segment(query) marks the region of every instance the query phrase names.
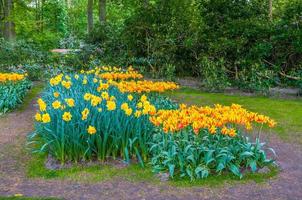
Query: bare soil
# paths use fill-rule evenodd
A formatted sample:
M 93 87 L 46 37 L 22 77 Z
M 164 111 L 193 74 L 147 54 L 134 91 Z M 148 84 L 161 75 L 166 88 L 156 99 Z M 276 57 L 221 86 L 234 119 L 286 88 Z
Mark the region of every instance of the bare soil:
M 122 178 L 116 178 L 92 184 L 86 184 L 65 180 L 47 180 L 40 178 L 31 179 L 26 177 L 26 169 L 25 162 L 28 158 L 24 153 L 26 137 L 27 133 L 33 130 L 33 118 L 35 105 L 31 104 L 25 111 L 21 112 L 17 111 L 0 118 L 0 196 L 9 196 L 20 193 L 26 196 L 56 197 L 66 199 L 74 200 L 127 199 L 172 199 L 230 199 L 261 200 L 265 199 L 283 200 L 287 199 L 294 200 L 302 200 L 302 153 L 301 146 L 284 142 L 276 138 L 270 141 L 272 146 L 278 154 L 278 162 L 281 166 L 282 170 L 277 177 L 269 180 L 261 184 L 250 182 L 246 184 L 225 185 L 221 187 L 175 187 L 165 184 L 156 185 L 152 183 L 135 181 L 129 181 Z

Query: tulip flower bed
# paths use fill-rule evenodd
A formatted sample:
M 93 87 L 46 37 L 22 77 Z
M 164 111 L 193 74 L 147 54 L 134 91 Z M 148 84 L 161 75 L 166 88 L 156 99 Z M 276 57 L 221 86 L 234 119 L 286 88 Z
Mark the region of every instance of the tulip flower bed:
M 22 102 L 25 95 L 28 90 L 31 86 L 31 82 L 27 79 L 25 74 L 9 73 L 0 73 L 0 114 L 8 112 L 8 111 L 13 109 Z
M 179 105 L 164 97 L 160 93 L 169 90 L 177 89 L 178 85 L 172 82 L 156 82 L 140 80 L 143 76 L 131 68 L 124 70 L 120 68 L 103 67 L 85 72 L 69 74 L 61 74 L 51 79 L 47 88 L 38 101 L 39 109 L 35 116 L 36 121 L 35 130 L 29 137 L 29 143 L 35 152 L 45 152 L 63 163 L 71 161 L 75 162 L 89 160 L 97 160 L 104 161 L 109 158 L 121 158 L 128 162 L 135 160 L 143 166 L 150 164 L 155 172 L 169 172 L 170 176 L 190 177 L 192 180 L 196 178 L 204 178 L 212 174 L 219 174 L 226 171 L 241 177 L 241 170 L 248 168 L 254 171 L 261 167 L 272 164 L 273 160 L 266 157 L 265 146 L 257 140 L 252 143 L 244 134 L 256 123 L 273 127 L 276 123 L 268 117 L 247 111 L 238 105 L 226 106 L 202 107 Z
M 267 124 L 270 128 L 275 126 L 275 121 L 266 116 L 261 115 L 245 110 L 239 105 L 234 104 L 230 106 L 215 105 L 215 107 L 201 107 L 181 105 L 179 109 L 175 110 L 160 110 L 153 116 L 149 118 L 155 126 L 161 127 L 166 134 L 155 134 L 153 138 L 151 149 L 152 155 L 152 164 L 154 167 L 154 171 L 168 171 L 171 177 L 176 172 L 182 176 L 188 176 L 192 179 L 206 177 L 210 174 L 217 173 L 222 173 L 225 169 L 240 177 L 242 176 L 241 169 L 248 168 L 255 172 L 258 167 L 263 167 L 272 163 L 274 160 L 267 159 L 265 151 L 261 148 L 265 146 L 257 139 L 255 143 L 250 143 L 248 137 L 244 137 L 240 131 L 240 127 L 245 127 L 245 130 L 252 130 L 252 123 Z

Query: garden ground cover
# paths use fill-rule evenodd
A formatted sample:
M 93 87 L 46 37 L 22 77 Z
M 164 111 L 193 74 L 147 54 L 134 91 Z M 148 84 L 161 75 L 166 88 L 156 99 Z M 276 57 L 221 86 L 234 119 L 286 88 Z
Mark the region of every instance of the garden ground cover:
M 48 173 L 48 177 L 44 177 L 45 173 L 41 167 L 42 160 L 31 156 L 24 150 L 25 138 L 26 134 L 33 129 L 33 124 L 32 119 L 34 115 L 35 106 L 31 98 L 35 96 L 42 89 L 41 84 L 37 84 L 25 100 L 27 103 L 21 111 L 16 111 L 0 118 L 0 127 L 6 127 L 0 130 L 0 135 L 2 139 L 0 142 L 0 195 L 10 196 L 19 193 L 24 194 L 26 196 L 62 197 L 68 199 L 143 199 L 214 199 L 231 199 L 235 198 L 260 199 L 270 199 L 278 197 L 280 199 L 301 199 L 302 195 L 300 190 L 301 186 L 302 171 L 300 163 L 302 163 L 302 151 L 300 145 L 285 142 L 275 137 L 272 138 L 271 145 L 278 153 L 278 162 L 284 170 L 277 174 L 271 174 L 265 179 L 259 179 L 261 183 L 256 183 L 257 179 L 247 177 L 240 181 L 236 181 L 220 179 L 208 179 L 199 184 L 191 184 L 187 182 L 169 183 L 171 182 L 160 182 L 156 179 L 148 171 L 140 170 L 137 175 L 133 173 L 137 170 L 135 166 L 130 167 L 130 169 L 113 169 L 109 167 L 97 168 L 99 167 L 89 167 L 84 169 L 70 170 L 53 173 Z M 191 99 L 193 104 L 198 103 L 198 98 L 203 101 L 202 97 L 212 96 L 212 103 L 215 94 L 198 93 L 194 91 L 195 95 L 199 95 L 199 97 L 192 98 L 191 94 L 183 94 L 183 91 L 175 92 L 174 97 L 182 96 L 184 101 L 190 103 L 188 99 Z M 254 106 L 260 102 L 250 100 L 250 97 L 245 97 L 246 107 L 252 106 L 246 102 L 252 101 Z M 267 99 L 268 103 L 274 104 L 275 100 Z M 211 103 L 211 99 L 208 97 L 207 103 Z M 288 99 L 287 103 L 296 102 Z M 277 116 L 281 114 L 276 110 Z M 220 187 L 213 187 L 218 184 Z M 258 106 L 263 110 L 263 106 Z M 116 174 L 122 170 L 122 173 Z M 222 185 L 221 182 L 227 182 Z M 275 118 L 274 114 L 270 115 Z

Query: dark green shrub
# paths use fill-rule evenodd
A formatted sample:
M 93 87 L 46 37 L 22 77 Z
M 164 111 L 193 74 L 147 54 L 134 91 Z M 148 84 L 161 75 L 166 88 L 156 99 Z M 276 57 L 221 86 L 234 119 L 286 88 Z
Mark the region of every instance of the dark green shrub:
M 199 67 L 199 71 L 203 87 L 210 91 L 221 91 L 225 89 L 226 87 L 230 86 L 230 82 L 228 79 L 228 75 L 225 67 L 225 63 L 223 59 L 221 59 L 217 61 L 212 61 L 207 58 L 208 57 L 204 57 L 200 60 Z
M 266 94 L 270 91 L 269 90 L 274 84 L 277 80 L 275 80 L 275 77 L 278 77 L 273 70 L 265 69 L 265 66 L 255 63 L 245 68 L 241 71 L 239 72 L 238 76 L 238 81 L 237 83 L 238 87 L 244 90 L 251 92 L 257 92 L 261 93 Z
M 45 65 L 35 64 L 26 64 L 22 65 L 14 66 L 9 67 L 10 71 L 11 71 L 19 73 L 26 73 L 28 74 L 28 78 L 32 81 L 36 81 L 41 80 L 44 78 L 45 78 L 46 72 L 45 73 L 46 67 L 43 66 Z
M 0 69 L 5 70 L 10 66 L 16 66 L 24 64 L 42 63 L 46 63 L 49 62 L 49 53 L 44 51 L 39 50 L 34 44 L 29 43 L 22 40 L 14 42 L 8 42 L 2 39 L 0 39 Z

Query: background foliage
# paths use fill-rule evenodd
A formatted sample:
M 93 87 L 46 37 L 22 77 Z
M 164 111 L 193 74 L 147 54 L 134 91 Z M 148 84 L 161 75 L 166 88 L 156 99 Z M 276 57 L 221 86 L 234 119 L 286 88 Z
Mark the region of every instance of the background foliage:
M 154 77 L 165 77 L 172 79 L 176 76 L 194 76 L 200 79 L 204 88 L 211 90 L 222 90 L 230 86 L 250 91 L 266 92 L 269 88 L 279 86 L 292 86 L 301 88 L 302 83 L 302 32 L 301 28 L 302 20 L 302 2 L 298 0 L 273 0 L 273 16 L 269 19 L 269 0 L 238 0 L 234 1 L 226 0 L 147 0 L 143 1 L 133 0 L 107 0 L 106 9 L 106 22 L 100 23 L 97 18 L 98 8 L 98 1 L 94 1 L 93 10 L 94 27 L 92 32 L 87 33 L 87 1 L 83 0 L 73 1 L 54 0 L 36 1 L 28 0 L 24 1 L 14 1 L 14 9 L 10 18 L 14 21 L 17 40 L 13 50 L 10 44 L 1 40 L 0 49 L 1 60 L 0 65 L 6 66 L 31 63 L 76 66 L 76 69 L 94 64 L 129 65 L 139 66 L 141 71 L 149 73 Z M 65 56 L 52 55 L 49 51 L 54 48 L 65 48 L 80 49 L 75 53 Z

